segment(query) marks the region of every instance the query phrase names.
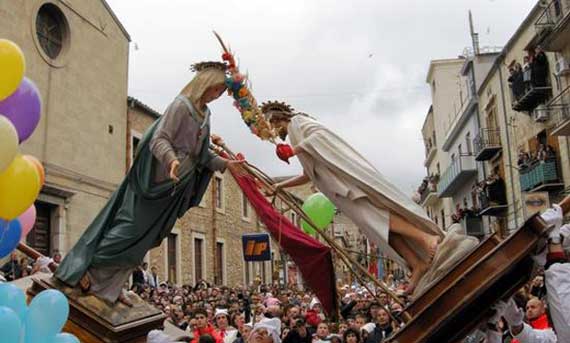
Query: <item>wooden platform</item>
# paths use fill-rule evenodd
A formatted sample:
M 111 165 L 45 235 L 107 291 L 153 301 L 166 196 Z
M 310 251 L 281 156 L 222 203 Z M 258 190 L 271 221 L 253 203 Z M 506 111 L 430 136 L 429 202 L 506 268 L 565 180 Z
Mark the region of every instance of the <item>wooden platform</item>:
M 84 296 L 79 289 L 68 287 L 54 278 L 47 276 L 33 278 L 33 284 L 27 291 L 28 295 L 32 298 L 41 291 L 48 289 L 57 289 L 63 292 L 68 298 L 70 306 L 69 320 L 63 330 L 76 335 L 82 343 L 115 343 L 119 342 L 134 343 L 146 343 L 146 337 L 149 331 L 155 329 L 162 329 L 165 317 L 162 312 L 135 295 L 129 295 L 129 300 L 134 304 L 132 308 L 119 303 L 111 305 L 91 295 Z
M 397 343 L 446 343 L 459 342 L 493 314 L 489 309 L 497 300 L 511 296 L 522 286 L 528 282 L 534 265 L 530 257 L 536 250 L 538 244 L 543 244 L 547 226 L 540 216 L 534 215 L 524 225 L 505 240 L 501 241 L 494 236 L 489 237 L 470 253 L 456 263 L 450 271 L 432 283 L 432 286 L 405 309 L 413 319 L 386 342 Z

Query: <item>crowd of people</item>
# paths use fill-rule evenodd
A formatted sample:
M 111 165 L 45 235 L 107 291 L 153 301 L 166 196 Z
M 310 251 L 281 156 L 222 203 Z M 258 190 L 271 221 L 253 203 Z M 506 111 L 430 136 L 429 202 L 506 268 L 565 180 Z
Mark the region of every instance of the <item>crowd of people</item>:
M 50 272 L 48 267 L 50 263 L 60 263 L 61 259 L 61 255 L 59 252 L 55 252 L 51 258 L 47 257 L 41 257 L 35 261 L 25 256 L 19 257 L 18 253 L 14 251 L 10 255 L 9 260 L 0 267 L 0 277 L 4 279 L 4 281 L 12 281 L 32 275 L 38 272 Z
M 530 153 L 523 150 L 522 149 L 519 151 L 517 163 L 519 170 L 524 170 L 538 163 L 556 159 L 556 152 L 552 146 L 545 144 L 540 144 L 536 152 L 537 153 Z
M 487 178 L 484 179 L 474 185 L 474 191 L 477 197 L 479 204 L 480 209 L 490 206 L 502 205 L 506 204 L 506 190 L 504 181 L 499 172 L 498 167 L 496 167 Z
M 432 174 L 434 175 L 426 176 L 422 181 L 422 182 L 415 193 L 413 197 L 414 198 L 413 200 L 417 203 L 421 203 L 422 197 L 424 195 L 426 191 L 435 192 L 437 191 L 437 185 L 439 181 L 439 175 L 437 174 Z
M 258 284 L 250 287 L 217 287 L 202 281 L 196 285 L 175 286 L 162 281 L 157 287 L 151 286 L 147 279 L 143 278 L 144 284 L 133 287 L 139 295 L 164 312 L 168 317 L 167 321 L 185 332 L 187 336 L 178 339 L 195 343 L 315 343 L 319 342 L 344 343 L 380 343 L 401 327 L 400 315 L 410 300 L 404 291 L 407 282 L 396 283 L 390 274 L 384 279 L 397 295 L 397 299 L 392 299 L 385 293 L 380 292 L 374 297 L 359 285 L 344 285 L 338 289 L 341 300 L 340 316 L 337 321 L 325 314 L 319 302 L 310 291 L 302 291 L 292 284 L 285 287 Z M 568 268 L 567 260 L 561 250 L 561 242 L 555 238 L 570 236 L 570 225 L 557 224 L 550 236 L 549 248 L 534 258 L 540 271 L 531 282 L 523 287 L 508 301 L 501 301 L 493 305 L 496 315 L 489 320 L 485 331 L 478 330 L 467 338 L 467 342 L 510 343 L 560 342 L 569 329 L 568 321 L 564 322 L 570 312 L 570 301 L 565 293 L 570 285 L 569 269 L 562 273 L 559 268 Z M 561 208 L 554 208 L 542 217 L 550 224 L 554 216 L 561 217 Z M 149 343 L 163 342 L 159 340 L 154 341 L 149 338 Z M 570 247 L 566 241 L 566 248 Z
M 189 285 L 175 286 L 163 281 L 157 287 L 153 287 L 149 282 L 133 285 L 132 290 L 166 314 L 168 322 L 184 331 L 197 343 L 200 336 L 208 333 L 216 343 L 244 343 L 244 337 L 248 337 L 254 326 L 269 319 L 278 319 L 279 327 L 276 337 L 281 341 L 290 343 L 301 342 L 325 342 L 376 343 L 389 336 L 398 326 L 399 316 L 410 299 L 405 293 L 406 281 L 398 282 L 390 275 L 386 275 L 386 280 L 398 296 L 398 301 L 389 298 L 386 293 L 380 293 L 376 299 L 362 287 L 355 285 L 350 286 L 346 285 L 339 288 L 341 298 L 340 320 L 332 322 L 330 317 L 326 316 L 320 303 L 310 291 L 297 290 L 296 286 L 285 287 L 262 285 L 246 287 L 239 286 L 234 288 L 213 286 L 203 280 L 193 287 Z M 140 271 L 146 270 L 141 266 Z
M 529 50 L 527 56 L 524 57 L 522 66 L 519 62 L 513 62 L 509 67 L 509 75 L 508 82 L 515 100 L 518 100 L 526 94 L 532 87 L 544 87 L 548 85 L 548 77 L 549 73 L 548 68 L 548 60 L 546 55 L 540 47 L 533 50 Z

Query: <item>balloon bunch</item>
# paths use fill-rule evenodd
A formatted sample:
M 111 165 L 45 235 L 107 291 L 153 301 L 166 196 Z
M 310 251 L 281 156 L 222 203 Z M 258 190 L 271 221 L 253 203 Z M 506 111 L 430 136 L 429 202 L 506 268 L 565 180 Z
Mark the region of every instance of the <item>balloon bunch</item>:
M 40 94 L 34 82 L 24 76 L 26 63 L 23 52 L 16 44 L 8 40 L 0 39 L 0 258 L 6 256 L 15 249 L 19 241 L 25 237 L 33 227 L 36 217 L 36 211 L 34 203 L 45 180 L 45 172 L 43 166 L 35 157 L 28 155 L 22 155 L 19 150 L 19 145 L 30 137 L 39 123 L 41 112 L 41 103 Z
M 277 135 L 269 122 L 265 118 L 258 106 L 256 100 L 247 84 L 248 78 L 240 72 L 235 60 L 234 54 L 227 48 L 218 34 L 214 32 L 224 51 L 222 57 L 223 60 L 228 63 L 228 71 L 229 75 L 226 79 L 225 84 L 228 90 L 228 94 L 234 98 L 234 106 L 241 114 L 243 121 L 247 125 L 251 132 L 263 140 L 269 140 L 273 143 Z
M 319 230 L 322 230 L 331 224 L 336 213 L 336 209 L 333 203 L 322 193 L 315 193 L 308 197 L 304 202 L 302 208 L 307 215 Z M 304 232 L 312 236 L 316 235 L 316 230 L 304 220 L 302 222 L 302 227 Z
M 1 342 L 12 343 L 79 343 L 80 341 L 73 335 L 66 333 L 60 333 L 67 320 L 69 312 L 69 304 L 67 299 L 64 294 L 56 290 L 48 290 L 38 293 L 27 307 L 24 292 L 13 284 L 4 283 L 0 285 L 0 330 L 2 337 Z

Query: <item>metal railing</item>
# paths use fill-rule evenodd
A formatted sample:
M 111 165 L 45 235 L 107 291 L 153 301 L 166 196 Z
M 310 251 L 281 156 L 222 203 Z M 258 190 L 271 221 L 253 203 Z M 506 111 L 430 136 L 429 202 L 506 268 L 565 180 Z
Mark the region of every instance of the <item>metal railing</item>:
M 554 121 L 556 126 L 558 126 L 564 122 L 570 119 L 570 86 L 569 86 L 559 94 L 546 106 L 546 110 L 549 112 L 550 116 Z
M 427 198 L 431 193 L 436 193 L 437 191 L 437 184 L 433 183 L 430 182 L 426 188 L 420 193 L 420 204 L 423 204 Z
M 474 157 L 468 154 L 469 155 L 461 155 L 455 159 L 443 174 L 439 183 L 438 184 L 438 188 L 441 193 L 445 192 L 447 188 L 451 185 L 460 174 L 465 171 L 476 171 L 476 167 Z
M 481 151 L 487 148 L 494 147 L 500 147 L 501 143 L 500 130 L 498 129 L 490 129 L 482 128 L 474 139 L 473 144 L 474 142 L 474 147 L 475 155 L 479 155 Z
M 538 186 L 550 183 L 559 181 L 560 177 L 558 172 L 556 159 L 551 159 L 543 161 L 538 161 L 533 164 L 525 169 L 521 169 L 519 173 L 520 177 L 520 183 L 522 191 L 530 191 Z
M 570 1 L 566 0 L 552 0 L 547 6 L 539 17 L 535 23 L 536 29 L 540 32 L 544 30 L 549 30 L 556 26 L 564 17 L 569 12 L 570 8 Z

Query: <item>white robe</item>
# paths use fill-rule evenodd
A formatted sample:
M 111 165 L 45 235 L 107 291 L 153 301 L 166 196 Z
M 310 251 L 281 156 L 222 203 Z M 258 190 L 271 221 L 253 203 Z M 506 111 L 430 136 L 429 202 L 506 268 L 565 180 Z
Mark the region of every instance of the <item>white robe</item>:
M 305 152 L 297 155 L 306 175 L 312 180 L 316 187 L 334 203 L 338 209 L 353 221 L 364 233 L 368 238 L 376 244 L 391 258 L 397 261 L 403 266 L 407 266 L 404 260 L 389 244 L 389 219 L 390 213 L 395 213 L 426 233 L 443 236 L 443 232 L 426 214 L 424 210 L 385 178 L 375 167 L 341 138 L 318 122 L 306 116 L 298 115 L 293 117 L 288 127 L 288 133 L 292 146 L 302 148 Z M 422 256 L 427 258 L 427 252 L 418 250 L 418 245 L 408 241 L 408 245 Z

